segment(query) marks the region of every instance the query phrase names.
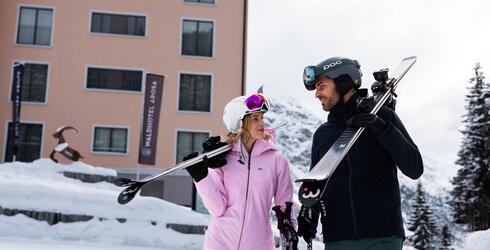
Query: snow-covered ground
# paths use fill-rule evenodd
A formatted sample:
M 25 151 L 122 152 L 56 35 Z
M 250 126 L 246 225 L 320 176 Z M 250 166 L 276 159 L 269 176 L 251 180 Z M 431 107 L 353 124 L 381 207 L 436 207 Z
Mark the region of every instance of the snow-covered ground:
M 209 221 L 209 216 L 194 212 L 187 208 L 155 198 L 138 196 L 131 202 L 123 206 L 116 202 L 118 195 L 122 189 L 106 182 L 91 184 L 63 176 L 62 171 L 79 172 L 103 175 L 116 175 L 113 170 L 93 167 L 80 162 L 68 165 L 56 164 L 48 159 L 42 159 L 31 163 L 10 163 L 0 164 L 0 207 L 4 209 L 13 209 L 44 212 L 53 212 L 72 215 L 83 215 L 94 216 L 91 220 L 85 222 L 59 223 L 51 225 L 44 221 L 39 221 L 20 214 L 13 216 L 0 215 L 0 238 L 1 246 L 18 244 L 19 240 L 11 240 L 19 237 L 31 240 L 26 243 L 27 247 L 32 244 L 49 245 L 51 241 L 58 242 L 71 242 L 75 245 L 80 245 L 79 241 L 105 245 L 130 246 L 152 247 L 162 249 L 200 249 L 202 245 L 203 235 L 179 233 L 166 227 L 167 223 L 195 225 L 206 225 Z M 118 222 L 121 218 L 126 219 L 124 223 Z M 32 240 L 44 240 L 37 242 Z
M 83 241 L 72 241 L 50 240 L 46 239 L 40 240 L 21 238 L 0 238 L 0 250 L 67 250 L 174 250 L 170 248 L 139 247 L 135 246 L 127 246 L 110 244 L 100 243 L 95 243 Z
M 90 220 L 83 222 L 58 223 L 50 226 L 46 221 L 35 220 L 19 213 L 13 216 L 0 215 L 0 249 L 15 249 L 78 250 L 85 249 L 96 250 L 103 249 L 110 250 L 114 249 L 133 250 L 184 250 L 202 249 L 203 235 L 179 233 L 167 227 L 167 223 L 193 225 L 207 225 L 210 219 L 209 215 L 200 214 L 186 207 L 181 206 L 155 198 L 139 196 L 126 205 L 119 205 L 116 200 L 122 188 L 117 187 L 112 184 L 104 182 L 90 184 L 74 179 L 63 176 L 63 171 L 112 176 L 116 175 L 115 171 L 104 168 L 90 166 L 81 162 L 77 162 L 67 165 L 57 164 L 48 159 L 41 159 L 31 163 L 24 163 L 18 162 L 0 164 L 0 209 L 12 209 L 43 212 L 50 212 L 74 215 L 88 215 L 94 217 Z M 315 241 L 314 245 L 317 250 L 323 248 L 321 243 Z M 307 248 L 302 241 L 301 248 Z M 124 224 L 117 220 L 125 219 Z M 276 236 L 275 224 L 273 226 Z
M 23 210 L 56 212 L 68 214 L 90 215 L 95 217 L 87 222 L 61 223 L 50 225 L 44 221 L 38 221 L 21 214 L 13 216 L 0 215 L 0 250 L 7 249 L 14 249 L 79 250 L 83 249 L 96 250 L 102 249 L 111 250 L 115 249 L 130 250 L 147 250 L 202 249 L 203 236 L 195 234 L 182 234 L 166 227 L 167 223 L 198 225 L 206 225 L 209 221 L 209 216 L 197 213 L 187 208 L 154 198 L 138 196 L 131 202 L 123 206 L 119 205 L 116 200 L 121 189 L 109 183 L 100 183 L 90 184 L 62 176 L 62 171 L 78 172 L 114 176 L 116 172 L 103 168 L 95 167 L 79 162 L 68 165 L 56 164 L 46 158 L 30 163 L 10 163 L 0 164 L 0 208 L 4 208 Z M 490 249 L 490 230 L 468 234 L 464 241 L 465 247 L 456 249 L 486 250 Z M 314 249 L 323 249 L 323 245 L 319 242 L 315 242 Z M 304 241 L 300 243 L 300 249 L 305 249 Z M 124 223 L 118 222 L 118 218 L 127 219 Z M 406 250 L 413 249 L 406 246 Z
M 465 249 L 470 250 L 489 250 L 490 248 L 490 229 L 487 230 L 474 232 L 467 235 L 465 241 Z

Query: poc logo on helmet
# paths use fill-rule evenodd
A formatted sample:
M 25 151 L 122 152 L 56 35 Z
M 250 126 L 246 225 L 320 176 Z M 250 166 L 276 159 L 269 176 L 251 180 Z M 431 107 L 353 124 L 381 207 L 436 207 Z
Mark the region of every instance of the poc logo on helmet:
M 323 70 L 326 70 L 332 67 L 342 64 L 342 60 L 337 60 L 339 61 L 333 62 L 331 63 L 323 66 Z

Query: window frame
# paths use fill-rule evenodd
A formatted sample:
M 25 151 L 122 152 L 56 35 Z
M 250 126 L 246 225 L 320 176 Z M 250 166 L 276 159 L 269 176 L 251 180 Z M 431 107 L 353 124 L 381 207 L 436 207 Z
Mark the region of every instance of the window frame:
M 193 129 L 181 128 L 177 128 L 175 131 L 174 137 L 174 141 L 173 160 L 175 166 L 177 164 L 177 160 L 178 140 L 178 134 L 179 132 L 196 133 L 207 133 L 209 138 L 209 136 L 211 136 L 212 132 L 211 130 L 199 129 Z
M 148 37 L 149 27 L 148 29 L 149 23 L 149 17 L 148 13 L 132 12 L 124 12 L 105 10 L 92 9 L 89 11 L 88 24 L 88 35 L 101 36 L 117 37 L 124 38 L 128 38 L 147 39 Z M 103 33 L 101 32 L 92 32 L 91 28 L 92 26 L 92 19 L 93 13 L 103 14 L 114 15 L 123 15 L 130 16 L 145 17 L 145 35 L 143 36 L 124 34 Z
M 94 155 L 101 155 L 122 156 L 128 156 L 130 153 L 130 143 L 129 145 L 130 137 L 130 127 L 128 126 L 115 125 L 99 124 L 93 124 L 92 126 L 90 150 L 90 153 Z M 100 128 L 119 129 L 126 129 L 127 132 L 126 137 L 126 151 L 125 153 L 115 152 L 110 152 L 94 151 L 95 134 L 96 128 Z
M 46 126 L 44 121 L 30 120 L 23 120 L 19 123 L 24 124 L 29 124 L 40 125 L 42 126 L 41 133 L 41 140 L 39 158 L 42 158 L 44 149 L 44 138 Z M 5 120 L 4 129 L 4 138 L 3 143 L 4 149 L 2 153 L 2 157 L 1 162 L 5 162 L 5 158 L 7 153 L 8 133 L 9 133 L 8 129 L 9 123 L 10 123 L 14 122 L 10 119 L 6 119 L 8 120 Z
M 17 5 L 16 21 L 16 28 L 14 34 L 14 45 L 17 46 L 31 47 L 40 48 L 50 48 L 54 47 L 54 40 L 55 22 L 56 10 L 55 6 L 47 5 L 25 4 L 22 3 Z M 50 44 L 48 45 L 28 44 L 18 43 L 18 37 L 20 20 L 21 14 L 20 16 L 20 11 L 22 7 L 30 8 L 43 9 L 51 9 L 52 11 L 52 22 L 51 29 Z
M 176 112 L 181 113 L 189 114 L 210 115 L 213 113 L 213 98 L 214 100 L 213 90 L 214 74 L 209 72 L 205 72 L 185 71 L 180 71 L 178 72 L 177 83 L 177 89 Z M 179 106 L 180 96 L 180 92 L 181 76 L 184 74 L 190 75 L 205 76 L 210 76 L 210 101 L 209 103 L 210 107 L 209 111 L 205 111 L 185 110 L 181 110 Z
M 217 1 L 219 0 L 214 0 L 214 3 L 210 3 L 196 2 L 188 2 L 184 0 L 181 1 L 185 4 L 193 5 L 206 6 L 215 6 L 217 5 Z
M 91 64 L 86 64 L 85 67 L 85 72 L 83 85 L 85 91 L 107 92 L 118 93 L 128 93 L 139 94 L 144 93 L 145 89 L 146 74 L 147 74 L 146 70 L 143 68 L 122 67 L 118 66 L 100 65 Z M 86 86 L 88 85 L 88 69 L 91 68 L 104 69 L 113 70 L 117 70 L 138 71 L 142 71 L 141 87 L 141 91 L 125 90 L 117 89 L 88 88 L 90 87 Z
M 179 55 L 184 58 L 205 59 L 215 59 L 216 51 L 216 35 L 217 27 L 216 20 L 212 18 L 207 18 L 185 17 L 181 17 L 180 23 L 179 44 Z M 183 35 L 184 21 L 211 22 L 213 23 L 212 47 L 212 51 L 211 56 L 188 55 L 186 55 L 182 54 L 183 42 Z
M 43 61 L 33 61 L 17 60 L 13 60 L 11 65 L 11 69 L 9 85 L 9 89 L 7 97 L 8 102 L 12 104 L 11 97 L 10 99 L 13 89 L 14 67 L 16 62 L 20 63 L 33 64 L 47 65 L 48 67 L 47 72 L 46 83 L 46 87 L 45 98 L 44 102 L 35 102 L 22 100 L 22 104 L 37 105 L 47 105 L 48 103 L 49 84 L 50 80 L 51 72 L 51 65 L 49 62 Z

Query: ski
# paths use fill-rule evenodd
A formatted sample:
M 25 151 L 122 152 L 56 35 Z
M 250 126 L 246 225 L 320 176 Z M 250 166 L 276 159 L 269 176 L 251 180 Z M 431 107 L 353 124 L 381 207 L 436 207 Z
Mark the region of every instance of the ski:
M 160 178 L 172 172 L 192 166 L 203 161 L 204 157 L 211 158 L 223 153 L 230 151 L 232 147 L 230 145 L 226 145 L 219 148 L 209 152 L 201 154 L 194 158 L 187 160 L 176 165 L 157 174 L 149 176 L 141 180 L 134 180 L 127 178 L 116 178 L 113 183 L 117 186 L 122 187 L 127 187 L 118 195 L 118 203 L 122 205 L 126 204 L 131 201 L 142 187 L 146 184 L 150 182 Z
M 299 200 L 305 207 L 310 207 L 317 203 L 323 195 L 330 178 L 344 157 L 362 133 L 365 127 L 360 128 L 347 128 L 320 160 L 303 178 L 294 181 L 302 183 L 299 190 Z M 416 61 L 416 56 L 404 58 L 397 68 L 391 78 L 388 78 L 388 69 L 378 71 L 373 74 L 376 80 L 372 87 L 373 93 L 372 97 L 360 99 L 366 102 L 363 106 L 367 106 L 370 110 L 370 114 L 376 114 L 384 104 L 391 104 L 394 106 L 396 94 L 394 92 L 399 82 Z
M 196 157 L 180 163 L 170 168 L 165 170 L 160 173 L 149 176 L 141 180 L 135 180 L 128 178 L 121 177 L 114 180 L 113 184 L 120 187 L 127 187 L 118 195 L 118 203 L 122 205 L 126 204 L 132 200 L 144 185 L 150 182 L 160 178 L 166 175 L 175 171 L 187 168 L 203 161 L 204 157 L 211 158 L 226 152 L 230 151 L 233 147 L 230 145 L 226 145 L 212 151 L 199 155 Z M 280 128 L 288 123 L 283 121 L 272 127 L 274 129 Z

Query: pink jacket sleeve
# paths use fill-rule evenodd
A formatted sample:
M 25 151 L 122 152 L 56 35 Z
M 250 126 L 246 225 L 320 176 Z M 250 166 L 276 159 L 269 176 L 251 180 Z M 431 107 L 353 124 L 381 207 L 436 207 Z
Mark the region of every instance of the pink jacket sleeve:
M 281 156 L 278 160 L 277 165 L 277 170 L 275 186 L 274 203 L 276 205 L 280 205 L 283 212 L 285 208 L 285 201 L 292 201 L 293 191 L 293 187 L 291 174 L 288 162 L 285 158 Z M 297 225 L 296 221 L 296 217 L 294 215 L 294 204 L 291 213 L 291 218 L 294 225 Z
M 223 177 L 223 173 L 221 169 L 209 169 L 208 176 L 203 179 L 195 184 L 198 192 L 202 199 L 205 206 L 213 217 L 219 217 L 225 213 L 228 201 L 228 196 L 225 190 L 224 186 Z

